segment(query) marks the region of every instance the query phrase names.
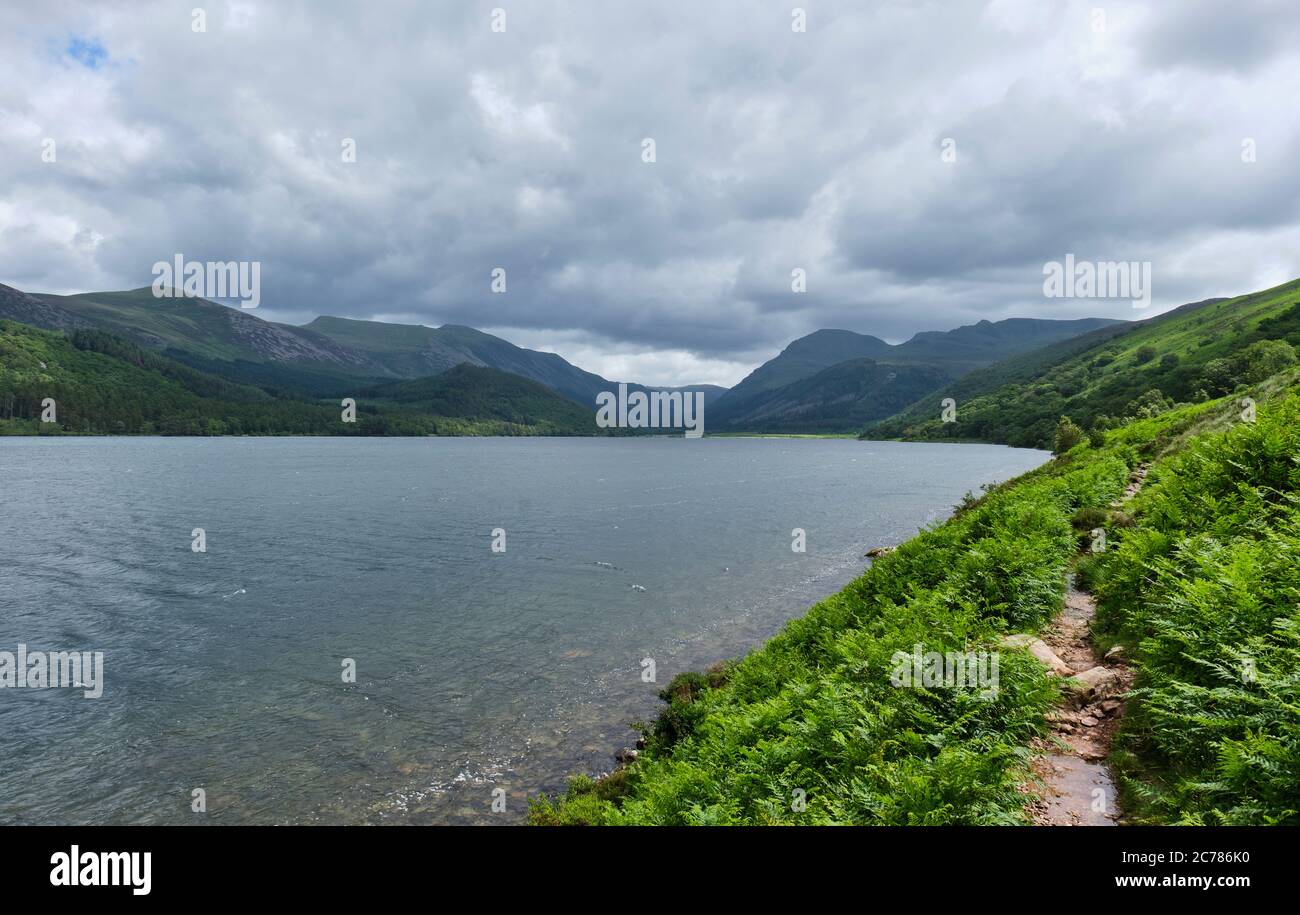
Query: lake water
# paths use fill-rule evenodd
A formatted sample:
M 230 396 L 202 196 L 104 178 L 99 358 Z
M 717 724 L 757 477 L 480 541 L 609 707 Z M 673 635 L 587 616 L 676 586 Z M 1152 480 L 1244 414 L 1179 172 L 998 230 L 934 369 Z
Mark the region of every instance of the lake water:
M 901 541 L 946 515 L 965 492 L 1036 467 L 1044 452 L 991 446 L 782 439 L 685 439 L 0 438 L 0 650 L 103 651 L 104 696 L 89 700 L 73 689 L 0 689 L 0 823 L 415 823 L 518 822 L 536 791 L 559 789 L 569 773 L 608 771 L 614 751 L 635 739 L 627 723 L 656 714 L 656 692 L 675 674 L 743 653 L 862 571 L 866 548 Z M 793 528 L 806 531 L 806 553 L 791 551 Z M 190 548 L 195 527 L 206 530 L 206 554 Z M 644 658 L 654 659 L 657 684 L 641 681 Z M 196 788 L 206 792 L 207 813 L 190 811 Z M 490 810 L 497 787 L 506 791 L 506 813 Z M 505 530 L 505 553 L 493 553 L 493 528 Z M 355 684 L 343 680 L 344 658 L 356 662 Z

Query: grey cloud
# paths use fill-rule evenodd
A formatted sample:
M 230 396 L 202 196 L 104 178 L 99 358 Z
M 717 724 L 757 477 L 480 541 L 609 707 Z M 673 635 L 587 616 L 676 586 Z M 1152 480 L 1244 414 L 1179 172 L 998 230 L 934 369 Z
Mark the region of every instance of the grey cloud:
M 1176 4 L 1163 4 L 1154 8 L 1157 13 L 1142 30 L 1142 49 L 1146 60 L 1157 67 L 1185 67 L 1201 69 L 1222 69 L 1245 74 L 1262 69 L 1275 57 L 1294 47 L 1295 38 L 1300 34 L 1300 21 L 1294 4 L 1288 0 L 1238 0 L 1229 4 L 1215 0 L 1183 0 Z

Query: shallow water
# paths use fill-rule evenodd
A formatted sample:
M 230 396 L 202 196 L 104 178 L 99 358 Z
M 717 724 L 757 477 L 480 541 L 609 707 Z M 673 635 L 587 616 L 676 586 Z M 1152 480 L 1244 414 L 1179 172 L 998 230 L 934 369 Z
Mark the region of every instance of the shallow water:
M 405 823 L 518 821 L 531 794 L 560 787 L 568 773 L 608 771 L 614 751 L 633 739 L 627 723 L 656 713 L 655 692 L 674 675 L 746 651 L 863 570 L 865 549 L 905 539 L 948 513 L 964 492 L 1037 466 L 1044 453 L 993 446 L 770 439 L 682 439 L 0 438 L 0 649 L 104 651 L 105 695 L 92 701 L 73 689 L 0 689 L 0 823 Z M 793 528 L 806 530 L 807 552 L 791 551 Z M 191 550 L 192 529 L 206 531 L 207 553 Z M 653 658 L 657 683 L 642 682 L 642 660 Z M 206 791 L 207 812 L 190 811 L 196 788 Z M 344 658 L 356 661 L 356 683 L 342 682 Z M 505 553 L 492 552 L 494 527 L 505 529 Z M 496 788 L 504 790 L 506 812 L 491 812 Z

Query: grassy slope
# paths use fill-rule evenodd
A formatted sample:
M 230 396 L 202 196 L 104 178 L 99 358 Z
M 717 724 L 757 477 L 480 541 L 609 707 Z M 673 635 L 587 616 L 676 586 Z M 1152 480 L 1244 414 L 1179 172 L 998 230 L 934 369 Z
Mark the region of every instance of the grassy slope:
M 1262 292 L 1189 306 L 1129 327 L 1104 329 L 980 370 L 913 405 L 898 415 L 869 426 L 864 435 L 871 438 L 902 438 L 914 440 L 970 439 L 1040 447 L 1049 446 L 1059 416 L 1067 414 L 1086 429 L 1099 417 L 1116 418 L 1141 414 L 1141 397 L 1156 389 L 1169 402 L 1193 402 L 1229 393 L 1242 383 L 1256 382 L 1269 371 L 1255 371 L 1243 354 L 1260 341 L 1281 340 L 1300 345 L 1300 280 Z M 941 423 L 941 401 L 948 396 L 956 400 L 957 422 Z
M 1113 431 L 1099 447 L 1087 444 L 963 507 L 952 519 L 912 539 L 746 658 L 704 674 L 678 677 L 661 693 L 669 706 L 650 729 L 642 758 L 600 781 L 578 776 L 563 797 L 533 802 L 533 823 L 676 824 L 749 823 L 988 824 L 1021 822 L 1028 739 L 1044 731 L 1043 714 L 1054 702 L 1057 687 L 1027 655 L 1004 650 L 997 697 L 956 689 L 906 689 L 889 685 L 894 651 L 991 649 L 1004 631 L 1034 631 L 1060 609 L 1065 570 L 1101 511 L 1116 549 L 1085 562 L 1084 571 L 1102 596 L 1101 624 L 1127 643 L 1140 677 L 1124 730 L 1127 809 L 1147 822 L 1296 822 L 1300 817 L 1300 615 L 1295 600 L 1300 591 L 1300 404 L 1291 375 L 1252 392 L 1260 400 L 1258 424 L 1240 422 L 1235 397 L 1179 408 Z M 1108 509 L 1136 462 L 1156 459 L 1134 517 Z M 1258 680 L 1242 682 L 1243 656 L 1251 658 Z M 805 791 L 806 808 L 791 802 Z

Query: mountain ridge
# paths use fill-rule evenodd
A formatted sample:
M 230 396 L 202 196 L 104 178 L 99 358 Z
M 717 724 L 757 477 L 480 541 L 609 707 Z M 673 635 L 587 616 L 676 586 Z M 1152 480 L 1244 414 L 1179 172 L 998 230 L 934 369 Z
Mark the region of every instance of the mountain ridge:
M 467 326 L 448 324 L 438 328 L 322 316 L 302 326 L 269 321 L 243 310 L 195 297 L 157 298 L 150 287 L 116 292 L 91 292 L 65 296 L 24 292 L 0 283 L 0 317 L 49 330 L 101 329 L 200 369 L 242 383 L 269 385 L 305 396 L 335 396 L 352 382 L 369 386 L 383 379 L 400 380 L 436 375 L 462 363 L 495 368 L 547 385 L 582 406 L 594 410 L 596 394 L 620 384 L 575 366 L 557 354 L 526 349 L 494 335 Z M 675 388 L 626 382 L 632 390 L 687 390 L 704 392 L 706 405 L 726 390 L 714 385 L 689 385 Z
M 719 399 L 713 414 L 715 423 L 732 430 L 765 431 L 757 418 L 760 404 L 771 399 L 770 393 L 807 380 L 842 362 L 867 359 L 881 365 L 928 367 L 924 376 L 937 388 L 977 369 L 1025 351 L 1124 322 L 1100 318 L 1066 319 L 1010 318 L 995 322 L 984 320 L 947 331 L 922 331 L 903 343 L 892 345 L 877 337 L 841 329 L 821 329 L 791 342 L 776 356 L 761 365 Z M 820 431 L 850 431 L 854 417 L 874 413 L 873 407 L 846 407 L 837 427 Z M 800 388 L 811 401 L 824 400 L 826 395 L 804 385 Z M 866 377 L 857 380 L 864 397 L 876 391 Z M 923 374 L 910 373 L 911 384 L 920 385 Z M 846 381 L 842 373 L 834 377 L 834 384 L 841 388 Z M 917 399 L 929 392 L 913 386 Z

